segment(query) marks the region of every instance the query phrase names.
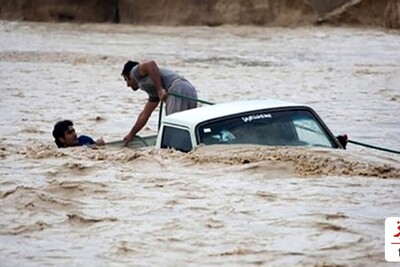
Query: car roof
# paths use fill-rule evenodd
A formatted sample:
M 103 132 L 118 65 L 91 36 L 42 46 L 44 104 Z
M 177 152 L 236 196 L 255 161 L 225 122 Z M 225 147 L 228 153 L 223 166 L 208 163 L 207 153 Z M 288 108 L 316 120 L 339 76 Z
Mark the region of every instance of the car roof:
M 308 107 L 307 105 L 294 103 L 273 99 L 264 99 L 262 100 L 247 100 L 215 104 L 175 113 L 167 116 L 163 120 L 164 123 L 181 125 L 184 126 L 195 127 L 199 123 L 205 121 L 211 120 L 217 118 L 226 116 L 236 114 L 257 110 L 277 108 L 292 107 Z

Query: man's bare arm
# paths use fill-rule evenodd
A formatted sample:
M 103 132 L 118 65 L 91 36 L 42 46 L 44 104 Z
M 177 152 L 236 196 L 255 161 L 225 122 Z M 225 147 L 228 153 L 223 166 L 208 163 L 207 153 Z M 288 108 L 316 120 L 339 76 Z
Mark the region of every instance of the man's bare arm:
M 132 141 L 135 136 L 146 124 L 152 113 L 158 105 L 159 102 L 150 102 L 148 101 L 145 105 L 145 106 L 143 110 L 139 115 L 136 121 L 136 122 L 129 133 L 129 134 L 124 137 L 124 141 L 126 145 L 131 141 Z

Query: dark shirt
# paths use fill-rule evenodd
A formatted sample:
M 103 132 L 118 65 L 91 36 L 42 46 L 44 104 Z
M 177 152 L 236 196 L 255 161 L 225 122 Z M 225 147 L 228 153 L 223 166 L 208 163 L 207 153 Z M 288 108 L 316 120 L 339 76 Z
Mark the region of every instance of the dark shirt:
M 82 135 L 78 137 L 78 146 L 88 145 L 92 145 L 96 143 L 95 142 L 91 137 L 84 135 Z

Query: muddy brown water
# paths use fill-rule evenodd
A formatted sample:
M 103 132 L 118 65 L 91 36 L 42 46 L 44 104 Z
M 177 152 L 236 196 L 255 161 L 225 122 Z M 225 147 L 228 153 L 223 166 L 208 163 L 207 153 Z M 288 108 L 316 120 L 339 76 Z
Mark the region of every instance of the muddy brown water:
M 122 65 L 128 59 L 155 59 L 161 65 L 173 68 L 190 80 L 198 89 L 199 98 L 213 102 L 260 98 L 274 98 L 312 105 L 334 134 L 347 133 L 352 140 L 400 150 L 400 40 L 398 32 L 379 29 L 312 27 L 294 29 L 226 26 L 214 28 L 200 27 L 137 27 L 125 25 L 55 24 L 9 22 L 1 21 L 0 26 L 0 219 L 0 266 L 201 266 L 209 265 L 238 266 L 384 266 L 384 219 L 390 216 L 399 216 L 400 156 L 351 145 L 345 150 L 243 146 L 200 147 L 189 153 L 149 148 L 134 150 L 118 147 L 56 149 L 51 136 L 52 127 L 57 120 L 69 118 L 74 121 L 78 133 L 113 141 L 121 139 L 128 132 L 146 99 L 145 92 L 134 93 L 126 87 L 120 76 Z M 141 134 L 154 134 L 157 129 L 158 110 Z

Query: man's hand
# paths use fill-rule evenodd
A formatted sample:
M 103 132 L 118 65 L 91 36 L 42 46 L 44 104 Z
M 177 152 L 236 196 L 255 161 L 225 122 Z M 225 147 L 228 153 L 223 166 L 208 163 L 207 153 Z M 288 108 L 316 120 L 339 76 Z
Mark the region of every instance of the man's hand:
M 98 146 L 102 146 L 105 145 L 105 142 L 103 138 L 102 137 L 98 139 L 97 139 L 95 144 Z
M 164 88 L 162 89 L 158 92 L 158 96 L 160 100 L 161 101 L 166 101 L 166 100 L 168 96 L 168 94 Z
M 124 140 L 125 146 L 126 146 L 133 140 L 135 135 L 132 135 L 130 132 L 129 134 L 125 136 L 123 140 Z

